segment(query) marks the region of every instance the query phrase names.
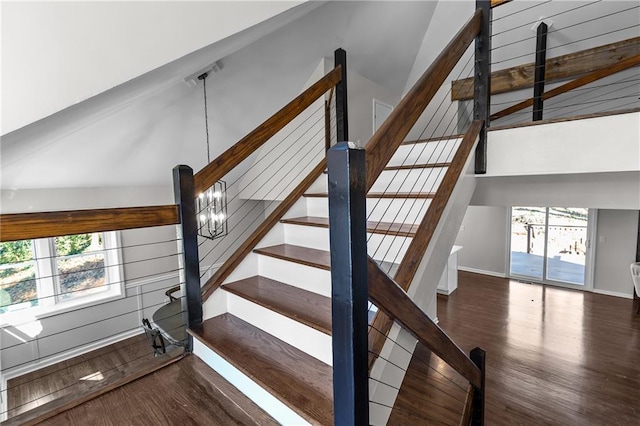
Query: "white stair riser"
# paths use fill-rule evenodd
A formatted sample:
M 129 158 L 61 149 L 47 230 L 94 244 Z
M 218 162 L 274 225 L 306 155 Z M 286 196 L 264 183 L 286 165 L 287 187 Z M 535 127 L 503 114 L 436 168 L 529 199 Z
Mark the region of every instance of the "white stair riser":
M 259 275 L 268 278 L 327 297 L 331 297 L 331 280 L 330 271 L 312 267 L 274 258 L 269 256 L 258 255 Z
M 376 260 L 393 262 L 397 263 L 402 259 L 411 240 L 410 238 L 392 235 L 374 234 L 367 234 L 367 240 L 368 254 Z M 290 224 L 285 224 L 285 233 L 287 245 L 289 244 L 329 251 L 329 229 L 325 228 Z
M 316 181 L 314 181 L 306 192 L 311 193 L 323 193 L 328 191 L 328 177 L 326 173 L 322 173 Z
M 194 338 L 194 342 L 193 353 L 201 359 L 210 367 L 216 371 L 230 383 L 275 419 L 278 423 L 286 425 L 309 425 L 309 423 L 254 381 L 232 365 L 214 351 L 203 344 L 199 340 Z
M 332 341 L 330 336 L 281 314 L 266 308 L 229 292 L 228 299 L 228 311 L 235 316 L 272 335 L 294 347 L 308 354 L 329 365 L 332 365 Z
M 423 164 L 446 162 L 451 161 L 460 143 L 461 139 L 451 139 L 440 141 L 405 145 L 401 145 L 395 153 L 388 164 L 388 166 Z
M 367 217 L 368 221 L 415 224 L 420 223 L 426 212 L 431 201 L 430 199 L 402 199 L 400 198 L 393 199 L 367 198 Z M 327 198 L 310 197 L 306 197 L 307 209 L 307 216 L 328 217 L 328 205 Z
M 437 168 L 425 168 L 406 170 L 388 170 L 382 172 L 372 187 L 370 192 L 392 193 L 401 192 L 435 192 L 442 180 L 447 169 L 446 167 L 439 167 Z

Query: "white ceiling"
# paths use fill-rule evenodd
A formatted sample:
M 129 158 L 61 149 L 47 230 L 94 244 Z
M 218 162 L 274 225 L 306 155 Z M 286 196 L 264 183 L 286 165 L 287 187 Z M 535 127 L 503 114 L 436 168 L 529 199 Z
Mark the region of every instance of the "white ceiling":
M 434 8 L 433 2 L 358 2 L 327 2 L 278 30 L 276 25 L 251 29 L 159 68 L 132 81 L 45 119 L 3 136 L 1 141 L 2 189 L 52 188 L 170 185 L 171 169 L 178 164 L 188 164 L 198 171 L 206 162 L 201 86 L 190 87 L 181 80 L 221 58 L 222 70 L 208 78 L 210 128 L 212 139 L 212 156 L 217 155 L 298 94 L 302 86 L 321 57 L 332 57 L 334 48 L 342 47 L 347 50 L 349 69 L 382 85 L 402 92 Z

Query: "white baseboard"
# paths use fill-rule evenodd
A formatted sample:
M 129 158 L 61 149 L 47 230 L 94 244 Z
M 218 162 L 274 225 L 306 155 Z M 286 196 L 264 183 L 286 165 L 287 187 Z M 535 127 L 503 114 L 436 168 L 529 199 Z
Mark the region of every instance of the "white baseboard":
M 505 273 L 501 273 L 492 271 L 488 271 L 480 269 L 473 268 L 461 266 L 458 266 L 458 270 L 462 271 L 469 272 L 486 275 L 502 278 L 506 278 L 507 277 Z
M 138 335 L 145 331 L 140 327 L 135 329 L 95 342 L 58 354 L 32 362 L 28 364 L 13 368 L 10 368 L 2 372 L 3 380 L 7 381 L 11 379 L 49 366 L 69 359 L 101 348 Z
M 592 289 L 593 294 L 594 293 L 611 296 L 629 299 L 633 299 L 633 294 L 631 293 L 624 293 L 605 290 L 597 289 Z

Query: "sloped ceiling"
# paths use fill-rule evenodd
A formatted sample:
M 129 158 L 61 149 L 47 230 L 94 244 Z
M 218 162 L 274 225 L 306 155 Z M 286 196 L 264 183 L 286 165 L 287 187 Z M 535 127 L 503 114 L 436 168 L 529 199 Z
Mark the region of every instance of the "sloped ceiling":
M 382 85 L 402 92 L 435 6 L 435 2 L 357 1 L 353 2 L 330 2 L 323 4 L 288 24 L 239 49 L 231 49 L 227 39 L 145 74 L 133 81 L 97 96 L 74 107 L 4 136 L 1 141 L 2 189 L 54 188 L 162 185 L 171 183 L 171 169 L 178 164 L 188 164 L 198 171 L 206 162 L 202 100 L 202 86 L 189 86 L 181 80 L 219 59 L 223 69 L 207 79 L 212 156 L 218 155 L 296 95 L 321 57 L 332 57 L 334 48 L 341 47 L 347 49 L 349 69 Z M 129 89 L 134 95 L 120 96 Z M 182 78 L 175 78 L 176 72 L 181 72 Z

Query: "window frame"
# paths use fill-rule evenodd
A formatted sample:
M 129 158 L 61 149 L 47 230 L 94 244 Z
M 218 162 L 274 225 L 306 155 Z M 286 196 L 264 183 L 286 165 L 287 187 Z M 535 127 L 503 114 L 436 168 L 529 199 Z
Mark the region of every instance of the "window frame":
M 122 259 L 122 249 L 120 231 L 103 231 L 102 235 L 103 241 L 103 249 L 97 253 L 104 253 L 105 285 L 110 287 L 104 291 L 64 300 L 60 297 L 57 260 L 68 256 L 57 256 L 55 245 L 55 237 L 36 239 L 32 239 L 32 246 L 38 302 L 38 306 L 0 313 L 0 326 L 11 325 L 27 317 L 31 319 L 39 319 L 101 303 L 124 298 L 126 289 Z

